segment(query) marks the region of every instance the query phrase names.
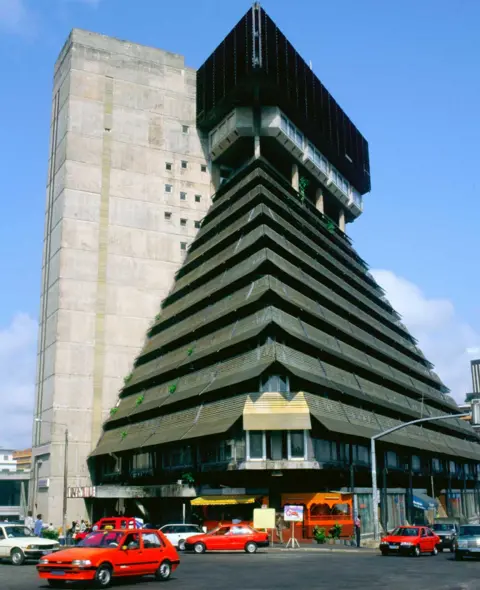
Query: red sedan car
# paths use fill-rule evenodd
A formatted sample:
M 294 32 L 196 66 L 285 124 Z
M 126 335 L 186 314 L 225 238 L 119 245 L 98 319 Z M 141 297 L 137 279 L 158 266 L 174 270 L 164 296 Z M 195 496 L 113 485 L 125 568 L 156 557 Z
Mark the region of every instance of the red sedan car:
M 248 553 L 255 553 L 258 547 L 265 547 L 269 545 L 268 534 L 256 530 L 246 525 L 222 525 L 206 533 L 192 536 L 185 541 L 185 550 L 192 550 L 196 553 L 202 554 L 207 550 L 223 550 L 227 551 L 238 550 L 243 550 Z
M 423 526 L 402 526 L 397 528 L 389 535 L 382 538 L 380 545 L 380 550 L 383 556 L 391 554 L 409 554 L 417 557 L 423 554 L 437 555 L 440 538 L 432 532 L 430 528 Z
M 158 581 L 168 580 L 179 564 L 179 558 L 176 550 L 160 531 L 143 529 L 139 530 L 106 530 L 92 532 L 75 547 L 54 553 L 41 559 L 37 567 L 39 577 L 53 587 L 63 587 L 67 581 L 90 581 L 100 588 L 104 588 L 110 585 L 112 578 L 134 576 L 154 575 Z

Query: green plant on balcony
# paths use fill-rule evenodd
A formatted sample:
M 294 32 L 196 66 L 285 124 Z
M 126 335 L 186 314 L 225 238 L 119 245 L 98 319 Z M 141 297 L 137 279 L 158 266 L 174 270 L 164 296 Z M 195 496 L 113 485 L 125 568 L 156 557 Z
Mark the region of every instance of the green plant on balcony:
M 171 394 L 175 393 L 177 386 L 175 383 L 172 383 L 168 388 L 169 393 Z
M 187 349 L 187 356 L 191 356 L 193 354 L 194 350 L 194 349 L 195 348 L 191 347 Z
M 155 321 L 159 321 L 161 317 L 161 313 L 157 313 L 155 317 Z
M 195 483 L 195 479 L 192 473 L 189 472 L 187 473 L 182 474 L 182 483 L 186 485 L 193 486 Z
M 121 440 L 124 440 L 127 436 L 128 432 L 127 434 L 127 431 L 122 431 L 120 437 L 121 435 Z
M 129 373 L 125 378 L 124 376 L 124 385 L 127 385 L 131 380 L 133 375 L 131 374 L 133 373 Z
M 329 536 L 333 539 L 340 539 L 343 527 L 340 523 L 335 523 L 329 530 Z
M 110 416 L 114 417 L 113 416 L 118 412 L 118 407 L 114 407 L 110 409 Z
M 142 404 L 144 400 L 144 394 L 141 394 L 137 397 L 136 402 L 136 406 L 138 406 Z
M 301 177 L 299 181 L 299 188 L 300 200 L 303 202 L 306 196 L 306 189 L 307 189 L 309 185 L 309 181 L 306 177 Z
M 325 544 L 327 538 L 325 528 L 317 526 L 316 525 L 313 529 L 313 534 L 315 541 L 319 544 Z

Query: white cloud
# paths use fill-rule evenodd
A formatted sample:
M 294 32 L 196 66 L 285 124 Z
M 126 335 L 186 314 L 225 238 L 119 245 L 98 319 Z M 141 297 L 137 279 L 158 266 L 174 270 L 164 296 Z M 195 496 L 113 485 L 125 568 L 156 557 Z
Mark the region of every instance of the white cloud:
M 0 330 L 0 397 L 2 412 L 2 427 L 0 431 L 0 448 L 28 448 L 31 444 L 31 434 L 33 417 L 37 334 L 38 326 L 36 321 L 26 314 L 18 313 L 13 318 L 9 326 Z
M 471 350 L 478 346 L 480 335 L 467 323 L 459 317 L 452 302 L 447 299 L 437 299 L 429 298 L 414 284 L 390 271 L 384 270 L 371 270 L 372 274 L 380 285 L 385 289 L 387 297 L 392 305 L 402 316 L 402 321 L 417 340 L 426 357 L 436 366 L 435 370 L 443 381 L 451 390 L 451 394 L 458 402 L 464 400 L 465 394 L 472 389 L 470 368 Z

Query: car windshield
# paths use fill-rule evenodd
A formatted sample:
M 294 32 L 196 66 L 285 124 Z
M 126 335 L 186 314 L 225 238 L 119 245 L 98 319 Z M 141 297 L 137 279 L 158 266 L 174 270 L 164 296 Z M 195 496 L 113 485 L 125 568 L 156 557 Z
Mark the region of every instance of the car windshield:
M 125 534 L 121 532 L 105 531 L 97 531 L 87 535 L 78 545 L 80 547 L 88 547 L 93 548 L 97 547 L 108 548 L 114 548 L 118 546 L 120 542 L 124 535 Z
M 455 530 L 455 525 L 453 524 L 447 524 L 435 523 L 431 528 L 435 531 L 442 531 L 451 532 L 454 528 Z
M 480 526 L 474 526 L 470 525 L 468 526 L 464 526 L 460 527 L 460 536 L 480 536 Z
M 8 526 L 4 527 L 5 533 L 7 538 L 28 537 L 34 536 L 29 528 L 21 526 Z
M 417 528 L 398 527 L 392 532 L 392 536 L 400 536 L 411 537 L 415 537 L 419 535 L 419 529 Z

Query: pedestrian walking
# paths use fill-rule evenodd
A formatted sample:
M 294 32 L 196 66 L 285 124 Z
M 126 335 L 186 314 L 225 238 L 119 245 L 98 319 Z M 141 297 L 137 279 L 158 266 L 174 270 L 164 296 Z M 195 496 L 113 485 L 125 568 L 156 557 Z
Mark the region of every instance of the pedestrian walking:
M 283 543 L 283 531 L 285 530 L 286 526 L 283 516 L 281 513 L 277 513 L 276 524 L 276 532 L 279 539 L 280 543 Z
M 86 531 L 87 526 L 84 520 L 82 518 L 80 526 L 80 532 L 82 532 L 82 533 Z
M 25 519 L 25 527 L 26 527 L 32 532 L 33 532 L 35 524 L 35 520 L 34 522 L 32 511 L 28 511 L 27 517 Z
M 40 537 L 42 533 L 43 528 L 43 524 L 42 515 L 38 513 L 34 526 L 34 535 Z
M 361 547 L 361 517 L 357 514 L 354 521 L 355 529 L 356 543 L 357 547 Z

